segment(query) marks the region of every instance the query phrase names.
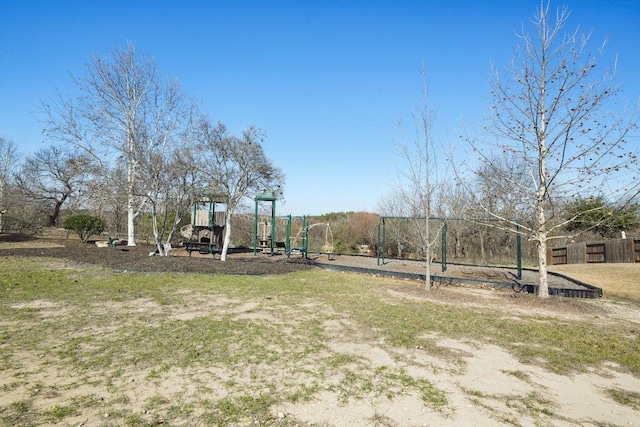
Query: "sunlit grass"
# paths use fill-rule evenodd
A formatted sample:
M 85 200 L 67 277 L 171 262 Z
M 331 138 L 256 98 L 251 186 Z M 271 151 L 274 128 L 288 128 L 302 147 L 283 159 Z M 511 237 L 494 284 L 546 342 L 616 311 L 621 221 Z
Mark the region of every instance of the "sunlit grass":
M 597 264 L 578 264 L 556 265 L 549 266 L 548 270 L 571 276 L 571 277 L 589 284 L 602 288 L 605 297 L 623 298 L 629 300 L 640 303 L 640 267 L 640 263 L 599 263 Z
M 0 409 L 3 421 L 21 425 L 63 421 L 68 417 L 109 404 L 109 415 L 115 425 L 147 425 L 154 420 L 168 422 L 188 419 L 211 425 L 269 419 L 271 409 L 281 402 L 311 402 L 320 392 L 334 392 L 342 403 L 371 398 L 393 398 L 405 394 L 418 395 L 429 408 L 445 410 L 450 402 L 443 391 L 426 379 L 393 366 L 372 366 L 366 356 L 331 350 L 332 331 L 326 328 L 327 321 L 342 325 L 339 330 L 344 340 L 356 342 L 384 342 L 388 347 L 410 349 L 418 346 L 433 355 L 463 364 L 460 354 L 438 345 L 437 336 L 503 346 L 524 363 L 538 364 L 559 373 L 580 371 L 612 361 L 635 373 L 640 373 L 640 341 L 634 328 L 601 326 L 588 319 L 558 322 L 520 314 L 518 321 L 508 320 L 498 311 L 388 296 L 387 287 L 414 287 L 423 285 L 391 279 L 314 270 L 278 276 L 219 276 L 188 274 L 115 272 L 92 266 L 71 266 L 57 259 L 13 259 L 0 265 L 0 368 L 7 371 L 22 369 L 22 353 L 75 374 L 76 381 L 105 386 L 113 393 L 107 401 L 90 394 L 52 404 L 40 412 L 34 410 L 33 395 Z M 145 382 L 159 382 L 185 371 L 206 397 L 200 402 L 175 402 L 160 396 L 149 397 L 145 405 L 155 418 L 131 412 L 129 397 L 121 391 L 132 372 L 140 373 Z M 553 414 L 553 407 L 538 396 L 528 396 L 531 413 Z M 221 379 L 225 397 L 215 399 L 204 378 Z M 610 394 L 632 406 L 638 403 L 636 395 L 613 390 Z M 15 390 L 23 384 L 17 380 L 5 386 L 5 391 Z M 269 368 L 280 373 L 280 378 L 269 377 Z M 288 380 L 286 376 L 297 376 L 305 381 Z M 514 370 L 513 375 L 520 378 L 522 373 Z

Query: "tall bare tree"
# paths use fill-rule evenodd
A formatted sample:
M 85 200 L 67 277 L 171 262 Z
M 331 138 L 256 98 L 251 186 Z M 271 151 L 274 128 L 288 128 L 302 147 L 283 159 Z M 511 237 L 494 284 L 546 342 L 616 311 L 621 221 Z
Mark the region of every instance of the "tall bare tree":
M 519 194 L 520 211 L 528 211 L 532 222 L 528 223 L 506 216 L 491 204 L 481 205 L 487 213 L 509 224 L 509 228 L 516 233 L 518 228 L 536 243 L 539 274 L 539 297 L 549 297 L 546 255 L 548 244 L 566 224 L 558 214 L 558 207 L 563 198 L 578 195 L 590 195 L 604 188 L 615 188 L 606 184 L 611 177 L 637 163 L 637 154 L 627 147 L 626 139 L 636 128 L 638 117 L 636 108 L 628 114 L 613 114 L 612 103 L 623 89 L 614 83 L 615 66 L 599 71 L 598 63 L 603 59 L 603 46 L 595 50 L 591 48 L 590 34 L 563 33 L 569 14 L 567 8 L 561 8 L 553 15 L 548 4 L 542 4 L 532 20 L 534 34 L 530 35 L 524 28 L 519 35 L 520 42 L 505 72 L 495 69 L 491 92 L 492 100 L 491 117 L 483 130 L 487 138 L 481 141 L 470 136 L 465 137 L 479 157 L 483 176 L 501 175 L 513 194 Z M 514 159 L 525 168 L 527 180 L 522 180 L 520 175 L 506 176 L 503 169 L 504 163 L 495 161 L 495 152 Z
M 5 225 L 4 222 L 4 217 L 8 209 L 9 188 L 20 157 L 18 149 L 15 143 L 7 137 L 0 135 L 0 234 L 4 232 Z
M 236 136 L 228 133 L 226 128 L 221 122 L 214 126 L 208 119 L 203 118 L 199 127 L 200 172 L 208 179 L 210 188 L 218 194 L 223 194 L 227 200 L 227 208 L 224 239 L 221 260 L 225 261 L 231 238 L 231 219 L 242 200 L 252 192 L 271 191 L 277 196 L 281 196 L 285 178 L 284 173 L 268 159 L 262 146 L 263 135 L 260 130 L 252 126 L 244 130 L 241 136 Z
M 399 121 L 400 136 L 396 143 L 397 150 L 402 163 L 399 173 L 396 190 L 406 206 L 406 210 L 416 223 L 415 229 L 419 234 L 426 253 L 426 281 L 425 286 L 427 290 L 431 289 L 431 272 L 432 254 L 437 241 L 437 233 L 433 233 L 430 219 L 434 197 L 439 187 L 439 181 L 435 146 L 432 137 L 432 125 L 435 119 L 435 114 L 430 108 L 429 91 L 426 76 L 426 72 L 422 70 L 423 83 L 420 102 L 411 112 L 411 121 L 408 127 L 413 135 L 405 136 L 405 123 Z M 424 221 L 423 228 L 418 221 Z
M 107 173 L 116 161 L 124 161 L 126 172 L 126 182 L 113 183 L 127 188 L 127 227 L 128 245 L 135 246 L 135 219 L 145 208 L 149 198 L 143 197 L 145 182 L 140 179 L 140 162 L 159 147 L 167 144 L 174 138 L 185 113 L 184 102 L 178 82 L 161 76 L 156 63 L 151 58 L 137 52 L 134 44 L 128 44 L 124 50 L 114 49 L 107 58 L 96 57 L 87 65 L 86 74 L 74 80 L 79 91 L 78 97 L 69 98 L 59 95 L 56 99 L 43 103 L 46 123 L 45 132 L 49 137 L 83 150 Z

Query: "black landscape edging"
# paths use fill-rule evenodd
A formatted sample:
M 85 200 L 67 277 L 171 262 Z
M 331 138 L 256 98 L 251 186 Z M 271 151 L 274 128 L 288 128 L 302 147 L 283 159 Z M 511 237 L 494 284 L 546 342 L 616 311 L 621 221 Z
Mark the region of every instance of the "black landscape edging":
M 461 284 L 490 285 L 494 287 L 505 289 L 511 289 L 528 293 L 536 294 L 538 290 L 538 284 L 525 283 L 514 280 L 510 282 L 486 280 L 479 279 L 432 275 L 432 281 L 447 284 Z M 351 266 L 346 266 L 335 264 L 327 264 L 314 262 L 314 264 L 320 268 L 336 271 L 352 272 L 405 279 L 425 281 L 425 274 L 382 270 Z M 557 273 L 549 272 L 549 274 L 560 277 L 587 289 L 559 288 L 549 286 L 549 294 L 554 296 L 578 298 L 588 298 L 590 299 L 602 297 L 602 289 L 571 278 L 567 276 Z

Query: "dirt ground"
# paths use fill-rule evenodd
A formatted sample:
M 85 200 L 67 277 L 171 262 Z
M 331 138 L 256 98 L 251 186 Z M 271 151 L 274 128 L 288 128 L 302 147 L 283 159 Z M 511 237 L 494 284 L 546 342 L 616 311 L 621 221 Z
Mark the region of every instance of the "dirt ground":
M 568 376 L 552 373 L 537 365 L 522 364 L 507 351 L 497 345 L 449 339 L 440 336 L 438 345 L 458 353 L 464 362 L 465 369 L 446 359 L 415 349 L 393 348 L 378 342 L 347 342 L 341 339 L 340 325 L 329 325 L 331 351 L 366 358 L 372 369 L 388 367 L 403 370 L 427 378 L 450 396 L 453 412 L 440 413 L 427 409 L 416 396 L 405 396 L 392 401 L 381 399 L 355 401 L 343 406 L 333 394 L 323 393 L 311 402 L 289 403 L 277 409 L 275 416 L 298 420 L 298 426 L 484 426 L 507 425 L 534 426 L 640 426 L 640 409 L 615 402 L 605 391 L 615 389 L 636 393 L 640 390 L 640 378 L 613 364 Z M 172 257 L 148 256 L 153 248 L 145 245 L 114 250 L 72 240 L 55 240 L 0 236 L 0 256 L 24 256 L 68 258 L 80 263 L 95 264 L 122 271 L 187 272 L 254 275 L 286 273 L 316 267 L 298 257 L 287 260 L 284 256 L 255 256 L 251 253 L 233 253 L 227 263 L 197 253 L 190 257 L 182 250 L 175 250 Z M 609 323 L 640 326 L 640 309 L 637 305 L 604 299 L 591 301 L 538 301 L 535 297 L 505 298 L 505 293 L 477 287 L 453 287 L 427 294 L 414 287 L 412 292 L 404 286 L 387 290 L 387 299 L 427 299 L 436 303 L 503 310 L 505 316 L 516 316 L 520 313 L 540 317 L 541 321 L 580 320 L 586 315 Z M 195 295 L 192 309 L 195 316 L 210 312 L 213 305 L 218 311 L 231 310 L 239 316 L 270 316 L 270 312 L 229 305 L 229 301 L 202 301 L 201 308 Z M 206 377 L 206 373 L 172 373 L 176 377 L 161 391 L 169 396 L 196 375 Z M 536 403 L 536 396 L 551 396 L 554 416 L 527 406 Z M 121 308 L 124 314 L 131 315 L 140 311 L 154 311 L 148 301 L 132 302 L 133 306 Z M 67 380 L 61 374 L 45 371 L 40 380 L 63 383 Z M 419 267 L 399 261 L 393 261 L 382 268 L 415 269 Z M 56 308 L 43 305 L 27 308 L 55 312 Z M 144 375 L 131 373 L 133 382 L 140 384 Z M 316 260 L 327 263 L 348 262 L 337 258 L 329 259 Z M 158 389 L 150 390 L 139 389 L 136 393 L 159 393 Z M 99 421 L 77 425 L 102 425 Z M 495 273 L 484 271 L 489 277 Z M 513 396 L 526 397 L 514 400 Z

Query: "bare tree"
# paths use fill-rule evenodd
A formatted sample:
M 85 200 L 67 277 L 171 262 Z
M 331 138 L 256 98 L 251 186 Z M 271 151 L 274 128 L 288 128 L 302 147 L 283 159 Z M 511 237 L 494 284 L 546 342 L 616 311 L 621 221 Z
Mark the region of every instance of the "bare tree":
M 517 227 L 536 243 L 539 274 L 539 297 L 549 297 L 548 288 L 546 254 L 548 244 L 566 224 L 558 214 L 558 207 L 563 198 L 578 195 L 588 195 L 602 188 L 616 188 L 607 185 L 609 178 L 637 162 L 637 155 L 626 148 L 626 138 L 637 127 L 637 109 L 629 114 L 615 115 L 610 109 L 611 103 L 621 91 L 621 87 L 614 84 L 615 68 L 611 67 L 599 74 L 597 65 L 603 54 L 602 48 L 590 51 L 590 35 L 577 33 L 562 34 L 569 15 L 566 8 L 559 9 L 554 17 L 548 3 L 541 5 L 532 22 L 535 35 L 530 35 L 523 29 L 519 37 L 521 41 L 505 73 L 495 70 L 491 93 L 492 99 L 491 117 L 483 130 L 492 140 L 479 141 L 469 136 L 465 137 L 479 156 L 482 176 L 500 175 L 511 194 L 518 194 L 519 212 L 528 212 L 532 222 L 528 223 L 508 216 L 497 207 L 489 203 L 481 205 L 488 214 L 509 224 L 508 228 L 517 233 Z M 510 176 L 504 174 L 504 163 L 495 161 L 496 152 L 512 158 L 525 168 L 527 179 L 522 181 L 522 175 Z
M 126 186 L 128 196 L 127 203 L 127 225 L 128 245 L 135 246 L 135 218 L 145 209 L 148 198 L 141 196 L 145 194 L 144 183 L 140 178 L 140 163 L 148 154 L 172 140 L 185 111 L 179 84 L 175 81 L 162 78 L 154 60 L 138 53 L 133 44 L 128 44 L 124 50 L 114 49 L 106 59 L 96 56 L 87 66 L 86 75 L 74 80 L 79 90 L 79 95 L 73 99 L 61 96 L 43 105 L 46 121 L 45 132 L 49 137 L 83 150 L 106 172 L 113 168 L 112 162 L 124 161 L 126 172 L 126 182 L 113 184 Z
M 402 163 L 402 167 L 399 171 L 398 183 L 396 190 L 406 206 L 406 210 L 416 223 L 415 229 L 419 233 L 426 255 L 426 290 L 431 289 L 431 270 L 432 254 L 437 241 L 438 233 L 432 233 L 430 219 L 433 201 L 436 192 L 439 187 L 439 182 L 434 143 L 431 136 L 432 124 L 435 119 L 435 114 L 430 108 L 429 92 L 426 77 L 426 73 L 422 70 L 423 82 L 421 103 L 411 111 L 411 124 L 410 129 L 415 134 L 411 137 L 405 137 L 404 122 L 399 121 L 400 137 L 396 144 Z M 424 229 L 419 223 L 421 217 L 424 222 Z
M 202 193 L 204 185 L 203 177 L 197 168 L 192 148 L 188 143 L 178 146 L 166 146 L 148 153 L 141 161 L 140 167 L 141 176 L 145 182 L 145 193 L 140 195 L 146 198 L 151 211 L 154 239 L 159 254 L 163 255 L 163 239 L 165 244 L 170 242 L 173 234 L 181 221 L 190 211 L 191 205 L 197 193 Z
M 62 206 L 71 198 L 83 192 L 86 179 L 90 174 L 89 166 L 90 162 L 86 156 L 72 152 L 66 152 L 57 147 L 51 146 L 37 151 L 31 156 L 27 157 L 16 179 L 18 188 L 29 198 L 43 204 L 48 211 L 48 218 L 47 225 L 52 228 L 57 226 Z
M 174 179 L 169 191 L 169 196 L 172 203 L 169 207 L 172 209 L 174 221 L 167 237 L 167 242 L 171 241 L 173 233 L 177 232 L 177 227 L 186 216 L 191 212 L 192 204 L 197 197 L 205 194 L 206 184 L 206 178 L 200 172 L 196 158 L 198 154 L 196 151 L 197 146 L 185 145 L 173 153 L 174 157 L 172 162 Z
M 231 238 L 231 219 L 241 202 L 249 193 L 268 190 L 274 192 L 276 196 L 281 195 L 285 179 L 283 172 L 273 164 L 266 156 L 262 146 L 263 136 L 261 131 L 254 127 L 250 127 L 243 131 L 240 137 L 228 134 L 225 126 L 221 123 L 214 125 L 207 119 L 203 117 L 199 129 L 199 151 L 201 155 L 200 172 L 208 179 L 210 189 L 219 194 L 224 194 L 227 200 L 227 210 L 225 226 L 225 232 L 221 260 L 225 261 Z
M 0 135 L 0 234 L 4 232 L 4 217 L 7 212 L 8 208 L 9 189 L 13 174 L 17 166 L 20 157 L 18 149 L 13 141 L 4 136 Z

